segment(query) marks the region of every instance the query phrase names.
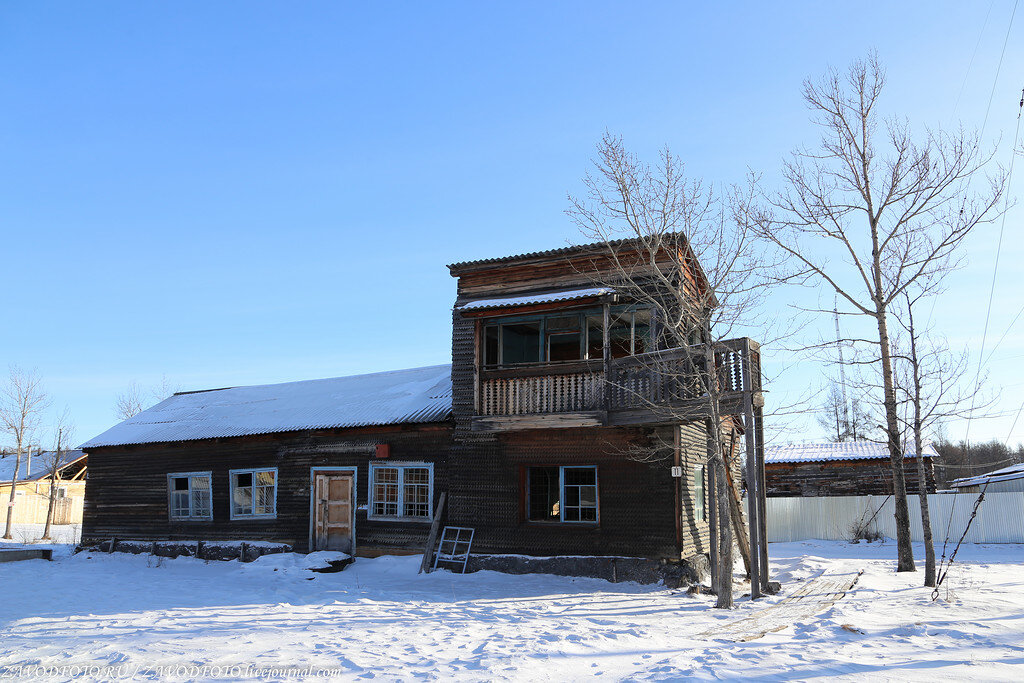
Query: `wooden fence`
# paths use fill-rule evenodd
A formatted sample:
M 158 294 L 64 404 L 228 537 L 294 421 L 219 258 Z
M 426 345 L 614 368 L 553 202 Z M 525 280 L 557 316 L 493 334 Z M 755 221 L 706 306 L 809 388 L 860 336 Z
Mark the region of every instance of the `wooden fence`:
M 46 520 L 49 499 L 47 495 L 30 491 L 19 490 L 16 495 L 12 522 L 16 524 L 43 524 Z M 80 494 L 66 497 L 54 499 L 54 506 L 52 523 L 58 525 L 82 523 L 84 499 Z M 6 519 L 6 505 L 9 494 L 9 486 L 2 494 L 0 504 L 3 515 L 0 520 Z
M 889 538 L 895 538 L 894 504 L 891 495 L 838 497 L 784 497 L 767 499 L 767 529 L 769 542 L 784 542 L 814 539 L 831 540 L 852 540 L 854 525 L 870 520 L 873 529 Z M 965 541 L 972 543 L 1024 543 L 1024 492 L 986 493 Z M 952 544 L 958 540 L 966 527 L 978 494 L 932 494 L 928 496 L 934 542 L 940 544 L 948 537 Z M 912 541 L 923 541 L 918 495 L 910 495 L 909 499 Z

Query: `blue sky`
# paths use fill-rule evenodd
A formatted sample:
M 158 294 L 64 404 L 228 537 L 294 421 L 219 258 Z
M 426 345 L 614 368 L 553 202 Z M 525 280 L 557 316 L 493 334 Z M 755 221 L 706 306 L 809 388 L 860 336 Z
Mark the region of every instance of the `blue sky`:
M 750 167 L 772 184 L 787 151 L 816 137 L 800 98 L 801 81 L 876 49 L 890 74 L 884 107 L 919 124 L 981 126 L 1013 4 L 997 0 L 990 3 L 738 3 L 726 8 L 665 3 L 115 3 L 7 2 L 0 9 L 0 219 L 7 272 L 2 299 L 0 361 L 39 369 L 58 409 L 68 405 L 83 440 L 112 425 L 114 397 L 132 381 L 193 389 L 332 376 L 444 362 L 450 358 L 451 262 L 556 247 L 579 239 L 563 214 L 567 192 L 577 191 L 595 145 L 605 128 L 623 135 L 631 149 L 650 157 L 665 143 L 686 160 L 689 172 L 719 184 L 739 181 Z M 968 265 L 955 276 L 935 321 L 953 343 L 979 348 L 999 226 L 979 230 L 968 246 Z M 997 160 L 1008 164 L 1024 70 L 1024 17 L 1017 16 L 984 136 L 1001 140 Z M 1024 303 L 1016 285 L 1024 271 L 1019 206 L 1009 213 L 989 335 L 989 349 Z M 1007 411 L 1016 412 L 1024 396 L 1024 323 L 1017 322 L 990 363 Z M 779 398 L 822 383 L 822 368 L 806 364 L 774 389 Z M 1008 437 L 1013 415 L 972 424 L 971 438 Z M 814 422 L 796 421 L 790 439 L 817 438 Z M 1024 441 L 1024 417 L 1010 438 Z M 1010 192 L 1020 195 L 1022 166 Z

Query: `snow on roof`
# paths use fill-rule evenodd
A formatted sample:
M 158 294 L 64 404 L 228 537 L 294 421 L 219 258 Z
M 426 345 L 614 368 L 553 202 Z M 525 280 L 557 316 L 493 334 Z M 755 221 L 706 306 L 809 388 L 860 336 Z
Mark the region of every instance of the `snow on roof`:
M 864 441 L 849 441 L 847 442 L 838 442 L 769 446 L 765 448 L 765 463 L 787 463 L 853 460 L 886 459 L 890 457 L 887 444 Z M 935 458 L 939 455 L 930 444 L 926 444 L 923 449 L 925 456 Z M 913 445 L 904 449 L 904 457 L 915 457 Z
M 981 475 L 956 479 L 950 482 L 950 486 L 957 488 L 975 485 L 979 485 L 989 482 L 1007 481 L 1024 478 L 1024 463 L 1013 465 L 1003 468 Z
M 499 308 L 551 302 L 564 301 L 600 296 L 615 293 L 614 288 L 604 287 L 565 290 L 541 294 L 515 297 L 486 299 L 471 301 L 456 307 L 459 310 L 465 310 Z
M 28 454 L 24 452 L 21 458 L 17 480 L 22 481 L 36 481 L 46 478 L 49 474 L 49 465 L 52 452 L 34 452 L 32 456 L 32 463 L 31 474 L 28 469 Z M 0 482 L 8 482 L 12 481 L 17 460 L 16 453 L 0 455 Z M 61 459 L 60 468 L 84 457 L 84 453 L 79 449 L 64 452 Z
M 317 429 L 432 422 L 446 420 L 452 411 L 451 365 L 434 366 L 337 378 L 230 388 L 177 394 L 115 426 L 84 444 L 85 449 L 105 446 L 182 441 Z

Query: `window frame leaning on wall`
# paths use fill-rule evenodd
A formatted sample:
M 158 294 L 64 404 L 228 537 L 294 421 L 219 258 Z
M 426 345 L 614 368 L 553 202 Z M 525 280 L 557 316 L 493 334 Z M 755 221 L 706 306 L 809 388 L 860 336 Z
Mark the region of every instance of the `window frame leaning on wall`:
M 213 521 L 213 483 L 212 471 L 194 471 L 192 472 L 175 472 L 166 474 L 168 502 L 168 519 L 172 521 Z M 208 483 L 207 489 L 208 493 L 208 509 L 206 515 L 194 515 L 193 486 L 192 482 L 193 478 L 206 478 Z M 185 516 L 175 514 L 174 494 L 175 496 L 174 479 L 188 479 L 188 490 L 189 514 Z
M 434 485 L 434 463 L 424 462 L 393 462 L 383 461 L 369 463 L 367 499 L 367 519 L 381 521 L 420 522 L 430 523 L 433 519 Z M 426 516 L 405 514 L 405 471 L 415 469 L 426 469 L 428 474 L 427 493 L 427 512 Z M 393 483 L 397 486 L 397 498 L 395 503 L 398 514 L 376 514 L 375 507 L 378 502 L 387 504 L 392 501 L 378 501 L 376 474 L 379 470 L 394 469 L 398 470 L 397 481 Z M 384 486 L 392 482 L 383 482 Z M 423 486 L 418 482 L 415 486 Z
M 522 503 L 522 509 L 521 513 L 523 521 L 529 524 L 551 525 L 558 524 L 586 526 L 599 526 L 601 517 L 600 512 L 600 473 L 597 465 L 568 465 L 531 464 L 523 466 L 521 471 Z M 566 493 L 565 470 L 589 470 L 593 472 L 593 484 L 580 485 L 574 484 L 568 485 L 577 487 L 588 486 L 593 486 L 594 492 L 594 503 L 593 507 L 595 519 L 591 520 L 578 520 L 566 519 Z M 532 516 L 531 509 L 532 505 L 531 496 L 531 473 L 532 469 L 558 469 L 558 500 L 559 514 L 558 519 L 539 519 Z M 590 508 L 590 506 L 575 505 L 570 507 L 581 510 Z
M 229 511 L 231 520 L 257 520 L 276 519 L 278 511 L 277 500 L 279 477 L 278 467 L 258 467 L 254 468 L 229 469 Z M 272 472 L 274 477 L 272 501 L 273 505 L 273 513 L 256 513 L 255 489 L 257 488 L 256 475 L 263 472 Z M 252 489 L 251 508 L 253 512 L 249 513 L 242 513 L 236 512 L 235 497 L 236 488 L 247 488 Z M 253 474 L 252 484 L 247 487 L 236 486 L 236 477 L 240 474 Z M 266 485 L 259 485 L 259 488 L 266 488 Z

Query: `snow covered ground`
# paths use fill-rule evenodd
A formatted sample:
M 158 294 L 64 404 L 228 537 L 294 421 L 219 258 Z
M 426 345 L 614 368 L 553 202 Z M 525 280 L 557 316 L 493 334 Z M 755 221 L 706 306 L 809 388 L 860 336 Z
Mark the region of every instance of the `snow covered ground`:
M 295 555 L 268 556 L 247 564 L 97 553 L 59 556 L 55 562 L 33 561 L 0 564 L 0 666 L 3 673 L 39 674 L 35 666 L 63 667 L 60 677 L 109 678 L 127 674 L 142 678 L 284 678 L 289 671 L 263 672 L 267 669 L 330 669 L 338 679 L 578 680 L 587 678 L 672 680 L 681 678 L 934 680 L 951 679 L 1020 680 L 1024 677 L 1024 545 L 965 546 L 940 601 L 932 603 L 929 590 L 919 587 L 921 574 L 894 574 L 894 545 L 803 542 L 771 545 L 772 575 L 783 582 L 784 594 L 753 604 L 745 597 L 732 612 L 711 609 L 713 598 L 650 586 L 548 576 L 512 576 L 486 572 L 462 576 L 444 572 L 417 576 L 418 557 L 361 558 L 340 574 L 314 574 L 304 568 L 309 561 Z M 866 570 L 854 590 L 822 615 L 748 643 L 698 639 L 697 634 L 772 604 L 824 570 L 841 572 Z
M 45 528 L 45 524 L 15 524 L 12 528 L 12 540 L 0 539 L 0 543 L 24 545 L 33 544 L 43 544 L 49 547 L 68 546 L 62 549 L 65 553 L 70 552 L 70 547 L 78 543 L 81 536 L 81 525 L 51 525 L 50 541 L 41 541 Z M 2 534 L 2 527 L 0 527 L 0 534 Z

